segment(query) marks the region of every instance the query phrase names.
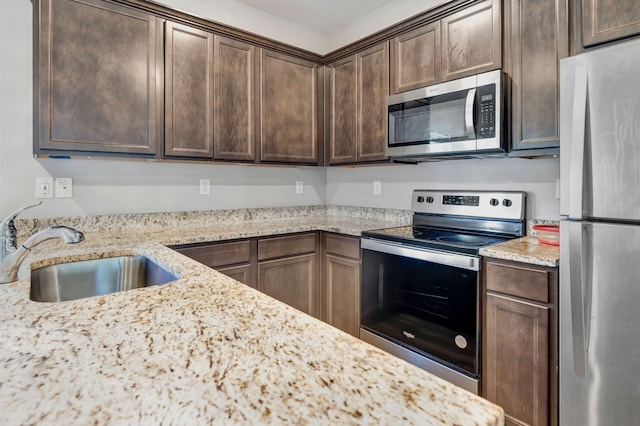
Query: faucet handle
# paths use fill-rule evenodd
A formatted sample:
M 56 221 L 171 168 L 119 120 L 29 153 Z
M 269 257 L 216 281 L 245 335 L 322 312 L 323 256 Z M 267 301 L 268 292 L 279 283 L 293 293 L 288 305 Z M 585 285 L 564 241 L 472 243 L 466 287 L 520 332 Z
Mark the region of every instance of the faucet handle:
M 36 207 L 42 204 L 42 200 L 34 204 L 22 207 L 17 210 L 5 218 L 0 224 L 0 237 L 2 240 L 2 248 L 5 250 L 15 250 L 17 246 L 16 243 L 16 229 L 14 223 L 14 219 L 21 213 L 25 210 L 31 208 Z

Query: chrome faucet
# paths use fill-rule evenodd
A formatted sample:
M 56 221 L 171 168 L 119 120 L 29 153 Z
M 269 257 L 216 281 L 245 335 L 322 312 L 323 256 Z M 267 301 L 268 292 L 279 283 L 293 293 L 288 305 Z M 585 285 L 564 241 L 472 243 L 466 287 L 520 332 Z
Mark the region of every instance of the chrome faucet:
M 11 214 L 0 223 L 0 284 L 8 283 L 16 281 L 19 268 L 26 256 L 28 255 L 32 248 L 44 241 L 55 238 L 58 238 L 67 243 L 78 243 L 84 241 L 84 237 L 83 233 L 72 228 L 64 226 L 54 226 L 41 231 L 33 235 L 18 247 L 17 246 L 16 229 L 14 223 L 15 218 L 26 209 L 38 206 L 43 202 L 41 201 L 33 205 L 22 207 Z

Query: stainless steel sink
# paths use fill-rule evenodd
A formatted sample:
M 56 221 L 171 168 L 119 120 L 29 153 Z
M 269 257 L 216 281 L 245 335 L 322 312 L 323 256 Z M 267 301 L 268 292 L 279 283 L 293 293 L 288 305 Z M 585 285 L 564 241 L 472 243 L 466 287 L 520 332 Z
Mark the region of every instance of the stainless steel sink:
M 52 265 L 32 270 L 31 275 L 31 282 L 30 299 L 39 302 L 55 302 L 72 300 L 168 283 L 178 278 L 144 256 L 121 256 L 116 257 Z

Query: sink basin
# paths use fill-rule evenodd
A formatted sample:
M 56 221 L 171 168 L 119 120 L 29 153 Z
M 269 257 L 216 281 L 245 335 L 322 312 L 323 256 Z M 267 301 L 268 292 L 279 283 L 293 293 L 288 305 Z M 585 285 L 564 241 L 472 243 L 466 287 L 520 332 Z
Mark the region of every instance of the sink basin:
M 31 300 L 41 302 L 55 302 L 72 300 L 168 283 L 177 279 L 175 276 L 144 256 L 122 256 L 116 257 L 52 265 L 32 270 L 30 296 Z

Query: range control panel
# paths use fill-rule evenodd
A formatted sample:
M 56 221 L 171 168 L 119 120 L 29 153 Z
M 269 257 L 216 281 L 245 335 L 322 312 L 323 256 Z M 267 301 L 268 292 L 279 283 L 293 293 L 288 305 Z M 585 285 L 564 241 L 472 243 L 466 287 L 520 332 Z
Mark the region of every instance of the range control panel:
M 525 207 L 526 193 L 521 191 L 503 191 L 499 192 L 489 191 L 452 191 L 430 190 L 413 190 L 412 210 L 417 213 L 422 213 L 490 218 L 521 220 L 525 219 Z

